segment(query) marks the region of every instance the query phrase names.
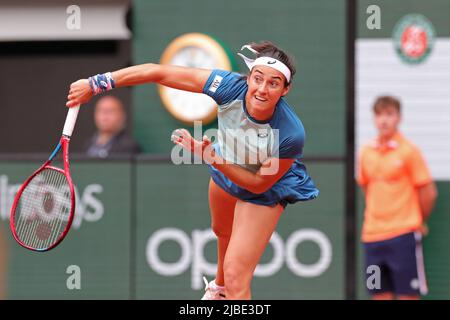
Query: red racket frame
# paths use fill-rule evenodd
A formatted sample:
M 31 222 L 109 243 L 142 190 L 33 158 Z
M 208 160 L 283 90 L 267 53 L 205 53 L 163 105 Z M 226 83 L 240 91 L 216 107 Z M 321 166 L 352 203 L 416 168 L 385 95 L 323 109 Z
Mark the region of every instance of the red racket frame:
M 58 145 L 49 159 L 26 180 L 19 190 L 14 199 L 10 217 L 10 227 L 14 238 L 24 248 L 34 251 L 42 252 L 51 250 L 59 244 L 65 238 L 69 231 L 74 217 L 75 209 L 75 189 L 70 174 L 69 158 L 68 154 L 70 137 L 62 136 Z M 31 247 L 23 243 L 19 238 L 16 231 L 14 220 L 16 213 L 16 209 L 20 198 L 23 192 L 33 178 L 42 171 L 47 168 L 53 170 L 55 170 L 65 175 L 68 183 L 70 192 L 71 208 L 67 225 L 58 239 L 51 245 L 47 248 L 43 248 L 39 249 Z M 50 165 L 54 157 L 62 146 L 64 170 Z

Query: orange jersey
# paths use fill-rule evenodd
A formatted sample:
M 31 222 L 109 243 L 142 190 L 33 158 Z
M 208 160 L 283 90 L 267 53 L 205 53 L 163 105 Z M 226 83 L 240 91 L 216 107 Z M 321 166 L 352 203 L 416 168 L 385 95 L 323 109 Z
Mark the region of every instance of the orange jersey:
M 362 240 L 366 242 L 383 241 L 411 231 L 416 231 L 421 225 L 423 220 L 419 202 L 417 188 L 432 182 L 432 177 L 421 153 L 418 148 L 398 133 L 388 142 L 381 147 L 377 140 L 363 147 L 360 153 L 358 163 L 358 182 L 366 191 L 365 198 L 366 204 L 362 234 Z

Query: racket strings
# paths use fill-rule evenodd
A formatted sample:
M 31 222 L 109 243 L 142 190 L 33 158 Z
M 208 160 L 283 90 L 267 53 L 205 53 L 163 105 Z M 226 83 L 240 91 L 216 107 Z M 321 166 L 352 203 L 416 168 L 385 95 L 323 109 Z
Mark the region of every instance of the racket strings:
M 26 245 L 36 249 L 44 249 L 49 247 L 57 241 L 65 230 L 68 222 L 72 204 L 70 191 L 67 179 L 63 173 L 50 168 L 46 168 L 34 177 L 25 188 L 19 200 L 14 219 L 16 231 L 18 238 Z

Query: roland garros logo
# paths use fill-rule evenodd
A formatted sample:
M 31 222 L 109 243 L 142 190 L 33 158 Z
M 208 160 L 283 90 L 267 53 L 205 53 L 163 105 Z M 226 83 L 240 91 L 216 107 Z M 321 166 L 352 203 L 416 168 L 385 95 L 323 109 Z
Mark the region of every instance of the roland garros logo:
M 430 54 L 432 50 L 434 42 L 435 32 L 433 25 L 425 16 L 417 14 L 411 14 L 403 17 L 394 27 L 393 34 L 394 43 L 396 52 L 405 63 L 412 64 L 418 64 L 424 62 Z

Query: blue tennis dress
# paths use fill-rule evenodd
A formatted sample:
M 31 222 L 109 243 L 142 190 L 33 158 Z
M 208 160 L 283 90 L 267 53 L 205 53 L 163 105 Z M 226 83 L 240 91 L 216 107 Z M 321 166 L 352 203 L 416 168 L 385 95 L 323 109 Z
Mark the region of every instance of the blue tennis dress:
M 305 137 L 305 132 L 301 121 L 283 98 L 278 101 L 275 111 L 271 118 L 266 121 L 259 121 L 251 117 L 246 110 L 245 98 L 248 88 L 246 81 L 240 74 L 221 70 L 213 70 L 204 87 L 202 92 L 213 98 L 218 104 L 218 136 L 213 146 L 218 154 L 226 160 L 242 167 L 254 173 L 258 171 L 265 160 L 272 157 L 283 159 L 296 159 L 289 170 L 266 192 L 259 194 L 255 194 L 235 184 L 213 166 L 209 165 L 209 169 L 215 183 L 230 194 L 242 200 L 261 205 L 272 206 L 280 203 L 284 207 L 295 202 L 311 200 L 317 197 L 319 192 L 301 160 Z

